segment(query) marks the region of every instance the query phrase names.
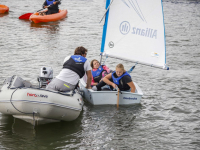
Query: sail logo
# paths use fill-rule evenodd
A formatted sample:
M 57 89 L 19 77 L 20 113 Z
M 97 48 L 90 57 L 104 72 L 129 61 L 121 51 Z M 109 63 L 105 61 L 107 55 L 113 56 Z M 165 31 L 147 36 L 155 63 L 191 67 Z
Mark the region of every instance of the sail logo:
M 27 93 L 27 96 L 35 97 L 39 97 L 48 98 L 48 95 L 39 94 L 41 95 L 37 94 L 35 94 Z
M 143 28 L 131 27 L 130 25 L 130 23 L 126 21 L 123 21 L 120 25 L 119 27 L 121 34 L 125 35 L 129 33 L 130 29 L 130 28 L 132 28 L 131 34 L 137 35 L 150 38 L 155 39 L 157 39 L 157 33 L 158 33 L 157 29 L 147 28 Z
M 123 21 L 120 25 L 119 29 L 122 34 L 125 35 L 129 33 L 130 29 L 130 23 L 126 21 Z
M 133 27 L 132 30 L 132 34 L 138 35 L 151 38 L 157 39 L 157 30 L 155 29 L 147 28 L 145 29 Z
M 154 57 L 159 57 L 159 54 L 155 52 L 153 52 L 150 54 Z
M 114 47 L 114 44 L 111 40 L 108 45 L 111 49 L 112 48 Z

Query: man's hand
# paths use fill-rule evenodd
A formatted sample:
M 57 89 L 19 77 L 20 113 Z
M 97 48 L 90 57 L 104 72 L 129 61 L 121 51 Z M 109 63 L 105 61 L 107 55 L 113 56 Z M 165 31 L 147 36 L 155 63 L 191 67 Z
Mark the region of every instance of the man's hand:
M 86 87 L 87 89 L 91 89 L 91 87 L 92 75 L 91 70 L 87 70 L 89 71 L 86 71 L 87 76 L 87 80 Z
M 87 90 L 88 89 L 92 89 L 91 86 L 86 85 Z

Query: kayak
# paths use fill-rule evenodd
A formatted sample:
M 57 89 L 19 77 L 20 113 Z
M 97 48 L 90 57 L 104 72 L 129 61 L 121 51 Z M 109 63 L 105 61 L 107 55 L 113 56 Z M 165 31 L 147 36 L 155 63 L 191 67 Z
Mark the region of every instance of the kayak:
M 50 22 L 59 20 L 65 18 L 68 12 L 66 11 L 68 10 L 59 10 L 59 13 L 58 13 L 47 15 L 41 16 L 43 15 L 39 15 L 39 12 L 37 12 L 31 15 L 29 19 L 29 20 L 34 22 L 35 23 L 46 22 Z
M 10 8 L 4 5 L 1 5 L 0 3 L 0 14 L 3 13 L 8 13 L 9 9 Z

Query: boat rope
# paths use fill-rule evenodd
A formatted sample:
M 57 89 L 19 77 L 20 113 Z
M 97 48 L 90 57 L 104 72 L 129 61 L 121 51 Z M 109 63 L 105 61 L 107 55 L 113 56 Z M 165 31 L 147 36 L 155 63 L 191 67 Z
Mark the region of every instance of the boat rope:
M 138 63 L 137 61 L 136 64 L 134 66 L 133 65 L 129 71 L 126 72 L 131 73 L 135 67 Z
M 13 103 L 12 100 L 12 98 L 13 94 L 20 88 L 16 88 L 11 95 L 10 102 L 15 109 L 21 113 L 26 114 L 33 114 L 33 120 L 34 118 L 35 112 L 29 113 L 23 112 L 16 108 Z
M 11 85 L 11 84 L 13 81 L 16 75 L 13 75 L 11 78 L 9 85 L 7 88 L 9 89 Z
M 109 9 L 111 5 L 114 0 L 112 0 L 112 1 L 107 8 L 106 11 L 103 16 L 99 23 L 101 23 L 101 22 Z
M 108 58 L 107 54 L 106 57 L 104 61 L 103 66 L 105 63 L 107 58 Z
M 35 113 L 33 111 L 33 126 L 35 127 L 36 122 L 35 119 Z
M 100 64 L 101 66 L 102 58 L 102 51 L 100 54 L 101 58 L 100 59 Z

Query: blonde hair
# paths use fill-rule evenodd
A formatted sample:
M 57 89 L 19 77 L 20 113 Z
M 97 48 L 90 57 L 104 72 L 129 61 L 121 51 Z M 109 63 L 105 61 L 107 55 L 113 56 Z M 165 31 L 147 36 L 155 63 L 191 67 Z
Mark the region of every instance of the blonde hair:
M 117 65 L 116 68 L 123 70 L 124 73 L 125 71 L 123 64 L 122 65 L 121 63 Z

